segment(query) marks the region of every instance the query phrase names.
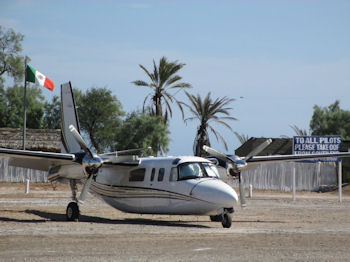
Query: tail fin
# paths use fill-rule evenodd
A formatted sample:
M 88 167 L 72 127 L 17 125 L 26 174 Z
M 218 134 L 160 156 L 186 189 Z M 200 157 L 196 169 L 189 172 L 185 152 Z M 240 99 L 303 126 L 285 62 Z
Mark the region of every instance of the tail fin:
M 70 125 L 73 125 L 78 131 L 80 134 L 80 129 L 78 117 L 75 104 L 74 97 L 71 85 L 71 82 L 69 82 L 61 85 L 61 130 L 62 138 L 61 153 L 73 153 L 80 152 L 81 148 L 80 146 L 70 131 L 69 128 Z

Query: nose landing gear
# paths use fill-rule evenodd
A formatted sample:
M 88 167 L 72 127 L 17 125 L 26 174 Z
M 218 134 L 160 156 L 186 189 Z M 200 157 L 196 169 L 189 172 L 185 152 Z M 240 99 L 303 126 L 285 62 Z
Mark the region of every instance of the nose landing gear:
M 232 217 L 230 213 L 224 213 L 223 215 L 222 213 L 222 218 L 221 222 L 223 227 L 226 228 L 230 228 L 232 224 Z
M 234 209 L 232 208 L 225 208 L 222 213 L 218 215 L 214 215 L 210 216 L 210 220 L 213 222 L 221 222 L 223 227 L 226 228 L 230 228 L 232 224 L 232 215 L 231 215 L 234 211 Z

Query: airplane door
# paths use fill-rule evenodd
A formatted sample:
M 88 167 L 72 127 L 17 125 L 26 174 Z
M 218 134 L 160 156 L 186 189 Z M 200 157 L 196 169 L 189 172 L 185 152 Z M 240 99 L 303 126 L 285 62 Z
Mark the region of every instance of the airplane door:
M 173 167 L 171 170 L 170 175 L 170 179 L 169 177 L 170 183 L 169 181 L 171 191 L 181 194 L 188 195 L 186 196 L 190 195 L 191 192 L 193 188 L 198 182 L 199 181 L 193 180 L 178 180 L 178 169 L 177 167 Z

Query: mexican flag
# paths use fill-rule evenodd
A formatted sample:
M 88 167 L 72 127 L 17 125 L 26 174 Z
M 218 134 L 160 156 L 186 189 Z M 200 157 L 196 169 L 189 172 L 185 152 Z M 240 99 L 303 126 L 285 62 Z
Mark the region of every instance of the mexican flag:
M 28 65 L 26 67 L 26 81 L 34 83 L 37 83 L 53 92 L 54 87 L 54 83 L 47 77 L 35 69 Z

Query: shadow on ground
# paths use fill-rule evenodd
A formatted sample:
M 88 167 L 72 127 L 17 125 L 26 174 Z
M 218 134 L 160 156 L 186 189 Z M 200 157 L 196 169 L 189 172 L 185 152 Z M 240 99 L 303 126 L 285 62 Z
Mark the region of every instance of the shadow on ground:
M 80 215 L 79 222 L 99 223 L 104 224 L 120 224 L 143 225 L 165 226 L 170 227 L 178 227 L 201 228 L 211 228 L 207 226 L 195 224 L 191 224 L 197 221 L 168 221 L 149 219 L 141 218 L 117 220 L 119 219 L 111 219 L 99 217 L 94 216 Z M 51 221 L 63 222 L 67 222 L 65 214 L 50 212 L 46 212 L 38 210 L 33 210 L 28 210 L 23 211 L 28 214 L 32 214 L 38 216 L 43 219 L 22 219 L 24 220 L 2 217 L 0 217 L 0 221 L 16 222 L 31 223 L 39 223 Z

